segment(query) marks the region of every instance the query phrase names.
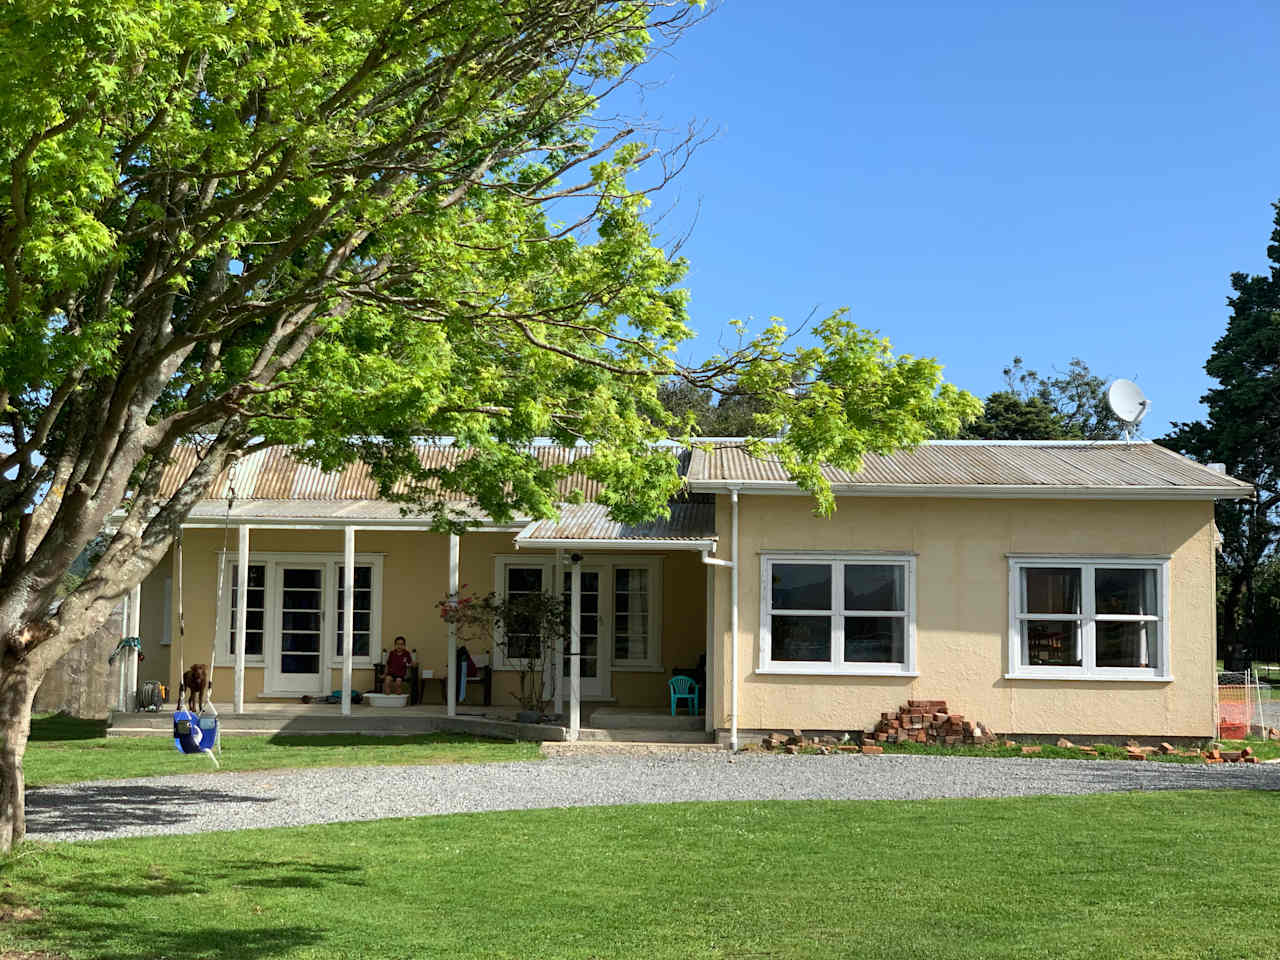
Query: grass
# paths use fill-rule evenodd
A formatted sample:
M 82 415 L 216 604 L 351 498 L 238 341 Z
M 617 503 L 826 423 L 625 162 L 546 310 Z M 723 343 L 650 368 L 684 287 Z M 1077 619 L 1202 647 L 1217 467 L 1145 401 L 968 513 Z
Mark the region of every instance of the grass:
M 34 918 L 0 924 L 0 949 L 51 950 L 77 960 L 184 958 L 195 960 L 338 960 L 360 957 L 629 958 L 982 958 L 1220 958 L 1275 956 L 1277 935 L 1264 907 L 1280 893 L 1268 856 L 1245 838 L 1270 836 L 1280 825 L 1275 793 L 1206 791 L 986 800 L 726 803 L 525 811 L 25 848 L 0 869 L 5 908 Z
M 321 735 L 313 736 L 224 736 L 220 763 L 223 771 L 235 771 L 324 766 L 395 765 L 464 762 L 493 762 L 536 759 L 540 756 L 538 743 L 496 741 L 458 733 L 433 733 L 411 736 Z M 210 772 L 213 766 L 206 756 L 177 753 L 171 738 L 158 736 L 106 738 L 105 723 L 53 715 L 34 718 L 24 764 L 27 786 L 32 787 L 76 781 Z

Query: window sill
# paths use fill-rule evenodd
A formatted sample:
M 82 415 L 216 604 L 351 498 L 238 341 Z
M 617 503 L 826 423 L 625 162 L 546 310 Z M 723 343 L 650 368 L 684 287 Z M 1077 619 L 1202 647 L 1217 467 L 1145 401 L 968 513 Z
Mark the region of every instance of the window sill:
M 902 669 L 882 668 L 860 669 L 842 669 L 838 670 L 827 667 L 805 665 L 801 666 L 787 666 L 769 665 L 757 669 L 754 673 L 762 675 L 801 676 L 822 676 L 852 678 L 869 677 L 902 678 L 919 678 L 919 672 Z
M 1114 676 L 1105 674 L 1069 673 L 1054 674 L 1022 672 L 1004 673 L 1003 680 L 1065 681 L 1071 682 L 1088 681 L 1098 681 L 1112 683 L 1171 683 L 1175 678 L 1171 675 L 1152 675 L 1146 676 L 1138 675 Z
M 235 669 L 236 659 L 234 655 L 226 655 L 225 660 L 220 653 L 218 660 L 214 662 L 213 667 L 217 669 L 227 668 L 230 669 Z M 256 657 L 246 656 L 245 661 L 246 668 L 263 668 L 267 665 L 264 657 Z
M 363 670 L 373 669 L 373 661 L 369 658 L 357 658 L 353 658 L 352 669 Z M 342 669 L 345 663 L 341 657 L 328 661 L 328 667 L 331 669 Z

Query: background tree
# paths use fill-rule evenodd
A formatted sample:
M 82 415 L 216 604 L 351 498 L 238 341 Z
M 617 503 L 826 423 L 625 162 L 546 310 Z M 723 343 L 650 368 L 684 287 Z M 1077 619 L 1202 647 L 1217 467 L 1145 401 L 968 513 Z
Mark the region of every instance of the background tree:
M 689 422 L 693 433 L 706 437 L 747 437 L 759 434 L 754 415 L 766 410 L 767 405 L 758 397 L 737 393 L 730 386 L 718 393 L 680 379 L 673 379 L 660 384 L 658 396 L 663 407 L 680 422 Z
M 1007 387 L 986 397 L 983 414 L 961 431 L 961 437 L 971 439 L 1014 440 L 1085 440 L 1116 439 L 1123 436 L 1123 426 L 1111 411 L 1106 398 L 1106 380 L 1093 374 L 1085 361 L 1074 357 L 1068 364 L 1065 372 L 1057 372 L 1047 377 L 1025 367 L 1021 357 L 1014 357 L 1012 364 L 1002 370 Z
M 1209 410 L 1206 420 L 1177 423 L 1162 443 L 1202 462 L 1222 462 L 1230 474 L 1254 484 L 1258 491 L 1255 501 L 1219 501 L 1214 512 L 1222 541 L 1218 570 L 1224 583 L 1220 592 L 1219 643 L 1222 649 L 1238 640 L 1269 659 L 1280 657 L 1274 635 L 1265 632 L 1263 627 L 1275 602 L 1275 576 L 1259 577 L 1259 570 L 1273 559 L 1280 530 L 1277 513 L 1280 502 L 1280 204 L 1276 204 L 1275 225 L 1267 251 L 1272 266 L 1266 275 L 1232 274 L 1231 285 L 1236 294 L 1227 300 L 1231 310 L 1226 331 L 1215 344 L 1204 370 L 1219 384 L 1201 398 Z
M 688 433 L 659 403 L 656 384 L 674 375 L 697 387 L 761 397 L 763 435 L 789 431 L 773 452 L 828 512 L 835 504 L 816 466 L 820 459 L 853 468 L 865 450 L 887 450 L 955 432 L 978 403 L 942 380 L 934 360 L 894 356 L 885 342 L 833 315 L 815 328 L 812 346 L 793 350 L 778 322 L 695 370 L 670 359 L 688 336 L 682 262 L 661 249 L 644 219 L 646 195 L 680 167 L 683 149 L 658 153 L 594 112 L 599 101 L 690 22 L 688 5 L 576 0 L 353 0 L 335 5 L 293 0 L 231 6 L 214 0 L 88 0 L 73 7 L 18 0 L 0 8 L 0 475 L 0 851 L 24 834 L 22 760 L 35 688 L 61 655 L 100 625 L 120 598 L 155 566 L 217 473 L 237 454 L 280 442 L 327 470 L 363 458 L 386 496 L 398 498 L 442 530 L 461 528 L 448 504 L 469 498 L 495 518 L 553 515 L 560 469 L 543 467 L 518 447 L 536 435 L 595 446 L 573 469 L 603 483 L 602 500 L 620 520 L 657 516 L 680 485 L 676 457 L 652 442 Z M 454 469 L 424 470 L 412 450 L 414 437 L 452 435 L 467 454 Z M 199 462 L 171 496 L 159 495 L 161 477 L 177 444 L 196 444 Z M 105 529 L 105 544 L 55 608 L 52 602 L 77 556 Z M 639 170 L 652 172 L 646 186 L 630 187 Z M 576 216 L 552 221 L 547 206 Z

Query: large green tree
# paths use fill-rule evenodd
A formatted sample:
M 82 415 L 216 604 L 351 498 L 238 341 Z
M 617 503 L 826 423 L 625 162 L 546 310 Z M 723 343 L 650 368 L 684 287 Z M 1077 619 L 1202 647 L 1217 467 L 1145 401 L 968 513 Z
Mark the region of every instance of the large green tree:
M 1253 501 L 1222 501 L 1216 505 L 1216 522 L 1223 541 L 1218 563 L 1225 582 L 1220 592 L 1219 630 L 1224 647 L 1242 639 L 1249 646 L 1262 639 L 1274 646 L 1274 638 L 1259 635 L 1260 608 L 1272 607 L 1271 598 L 1261 594 L 1258 569 L 1274 554 L 1280 529 L 1280 352 L 1280 202 L 1267 252 L 1272 265 L 1266 274 L 1233 273 L 1231 280 L 1230 314 L 1225 334 L 1216 342 L 1204 369 L 1218 383 L 1201 398 L 1207 409 L 1206 420 L 1177 423 L 1162 443 L 1202 462 L 1222 462 L 1230 474 L 1255 484 L 1257 496 Z M 1264 584 L 1275 584 L 1275 577 L 1264 577 Z
M 0 8 L 0 546 L 0 851 L 24 835 L 22 766 L 33 694 L 46 672 L 155 566 L 217 473 L 238 453 L 281 442 L 325 468 L 364 458 L 385 490 L 407 479 L 403 498 L 445 530 L 457 522 L 447 503 L 469 497 L 495 517 L 554 514 L 557 473 L 518 450 L 536 434 L 595 447 L 575 468 L 604 483 L 604 500 L 620 519 L 659 515 L 680 484 L 675 456 L 654 441 L 690 434 L 690 419 L 671 416 L 657 399 L 664 379 L 759 397 L 761 435 L 786 434 L 774 452 L 825 511 L 835 504 L 816 467 L 821 460 L 855 468 L 862 455 L 952 433 L 977 410 L 977 400 L 943 383 L 934 360 L 895 356 L 885 342 L 836 315 L 818 325 L 809 346 L 794 350 L 777 322 L 695 369 L 672 359 L 690 334 L 680 282 L 686 266 L 663 250 L 645 220 L 646 194 L 681 164 L 680 148 L 658 154 L 596 106 L 690 21 L 689 6 L 659 2 L 564 0 L 276 0 L 231 6 L 220 0 L 84 0 L 74 6 L 15 0 Z M 452 471 L 425 471 L 411 452 L 413 438 L 450 435 L 468 454 Z M 200 462 L 172 495 L 160 496 L 160 478 L 177 444 L 197 444 Z M 105 530 L 82 580 L 64 580 L 75 559 Z

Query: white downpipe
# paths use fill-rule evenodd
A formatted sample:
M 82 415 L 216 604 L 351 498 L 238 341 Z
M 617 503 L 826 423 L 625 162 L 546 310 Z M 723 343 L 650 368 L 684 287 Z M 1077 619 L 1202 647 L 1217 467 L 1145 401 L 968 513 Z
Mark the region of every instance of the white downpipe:
M 571 570 L 570 651 L 570 699 L 569 722 L 569 741 L 578 741 L 580 730 L 581 681 L 581 637 L 580 630 L 581 608 L 581 560 L 576 554 L 573 558 Z
M 447 715 L 451 717 L 456 716 L 457 708 L 457 694 L 459 685 L 457 651 L 457 628 L 455 623 L 449 623 L 447 632 L 448 654 L 447 653 L 446 683 L 447 691 L 446 695 Z M 457 601 L 460 588 L 460 537 L 456 534 L 449 534 L 449 571 L 448 590 L 450 597 Z
M 236 646 L 233 691 L 233 712 L 238 715 L 244 712 L 245 649 L 246 645 L 247 600 L 249 569 L 249 526 L 241 525 L 238 530 L 237 575 L 237 615 L 235 631 L 235 642 Z
M 343 623 L 342 627 L 344 642 L 343 647 L 341 713 L 344 717 L 351 716 L 353 657 L 354 639 L 355 528 L 351 526 L 345 526 L 344 532 L 343 589 L 344 594 Z
M 704 730 L 708 733 L 714 732 L 713 715 L 713 701 L 712 692 L 715 688 L 715 673 L 713 657 L 714 649 L 714 582 L 715 570 L 713 566 L 708 564 L 706 568 L 706 594 L 705 689 L 703 704 L 704 714 Z M 704 553 L 703 560 L 708 559 Z
M 731 647 L 730 667 L 731 673 L 730 737 L 730 751 L 738 751 L 739 672 L 738 661 L 739 633 L 739 491 L 735 488 L 730 490 L 731 502 L 731 596 L 730 601 L 731 615 L 730 619 Z

